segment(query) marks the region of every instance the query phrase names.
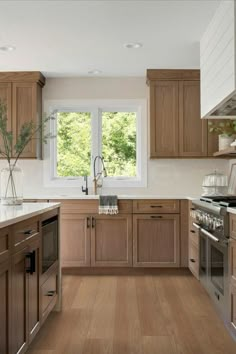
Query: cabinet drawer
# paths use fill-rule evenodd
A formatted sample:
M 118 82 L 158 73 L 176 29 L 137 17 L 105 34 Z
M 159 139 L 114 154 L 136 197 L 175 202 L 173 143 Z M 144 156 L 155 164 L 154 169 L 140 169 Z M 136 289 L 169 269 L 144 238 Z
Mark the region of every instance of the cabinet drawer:
M 62 213 L 71 213 L 92 214 L 98 214 L 98 210 L 99 202 L 98 200 L 59 200 L 61 201 L 55 200 L 50 200 L 50 202 L 61 202 L 61 209 Z M 132 213 L 132 200 L 118 200 L 118 205 L 119 213 L 123 214 Z
M 159 213 L 157 214 L 164 213 L 179 213 L 179 200 L 134 200 L 133 203 L 133 212 L 136 213 Z
M 49 277 L 41 287 L 41 299 L 42 313 L 44 313 L 52 302 L 54 302 L 55 298 L 57 295 L 57 274 L 55 273 Z
M 189 268 L 190 270 L 197 279 L 199 279 L 199 251 L 195 244 L 190 241 L 189 244 Z
M 0 231 L 0 263 L 1 263 L 7 260 L 9 256 L 10 250 L 10 239 L 9 228 L 5 228 L 1 230 Z
M 192 224 L 190 224 L 189 235 L 189 242 L 193 244 L 198 250 L 199 248 L 199 232 L 198 228 L 197 228 Z
M 12 228 L 13 234 L 13 241 L 14 247 L 18 247 L 18 246 L 26 241 L 31 239 L 39 234 L 39 223 L 37 219 L 30 219 L 32 220 L 27 220 L 24 222 L 19 223 L 13 226 L 13 230 Z

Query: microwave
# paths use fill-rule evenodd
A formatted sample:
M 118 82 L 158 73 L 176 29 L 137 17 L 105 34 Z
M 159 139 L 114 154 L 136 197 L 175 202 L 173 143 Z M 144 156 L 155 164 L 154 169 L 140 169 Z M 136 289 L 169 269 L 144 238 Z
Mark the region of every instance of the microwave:
M 42 222 L 42 273 L 45 273 L 57 260 L 58 262 L 58 216 L 54 216 Z

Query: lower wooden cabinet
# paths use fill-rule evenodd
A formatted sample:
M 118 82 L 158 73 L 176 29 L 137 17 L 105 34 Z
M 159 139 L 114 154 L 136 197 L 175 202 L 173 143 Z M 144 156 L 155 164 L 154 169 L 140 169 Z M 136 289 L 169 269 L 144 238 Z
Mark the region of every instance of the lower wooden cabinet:
M 40 312 L 39 305 L 39 253 L 40 245 L 39 239 L 12 256 L 12 300 L 11 304 L 12 312 L 12 344 L 11 342 L 12 349 L 12 353 L 20 354 L 25 352 L 25 348 L 32 340 L 38 331 L 39 329 Z
M 12 340 L 11 345 L 12 349 L 12 353 L 16 353 L 19 354 L 24 353 L 27 341 L 27 330 L 28 326 L 27 311 L 27 275 L 25 269 L 25 261 L 26 253 L 28 252 L 27 247 L 12 256 L 12 299 L 17 299 L 17 301 L 12 301 L 12 315 L 11 336 Z
M 10 345 L 10 339 L 9 332 L 10 328 L 9 324 L 10 320 L 10 308 L 9 303 L 11 298 L 10 295 L 11 291 L 10 290 L 10 265 L 9 261 L 5 261 L 4 263 L 0 263 L 0 353 L 9 354 L 11 354 Z
M 134 245 L 133 264 L 137 267 L 179 267 L 180 263 L 179 231 L 179 215 L 170 214 L 154 215 L 140 214 L 133 216 L 133 239 Z
M 230 289 L 230 322 L 231 328 L 236 334 L 236 282 L 231 282 Z
M 132 216 L 123 214 L 123 215 L 110 216 L 104 215 L 99 215 L 95 217 L 92 217 L 91 230 L 91 266 L 132 266 Z
M 62 267 L 75 267 L 90 266 L 90 242 L 91 218 L 90 216 L 78 213 L 62 213 L 61 218 L 61 261 Z

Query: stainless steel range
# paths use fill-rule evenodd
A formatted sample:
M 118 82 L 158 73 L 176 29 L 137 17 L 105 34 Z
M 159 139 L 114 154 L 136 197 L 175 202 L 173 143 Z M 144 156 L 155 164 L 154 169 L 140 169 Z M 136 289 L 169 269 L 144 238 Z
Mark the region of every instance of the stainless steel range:
M 227 206 L 236 206 L 236 197 L 222 196 L 224 197 L 208 197 L 193 201 L 193 207 L 191 211 L 191 215 L 194 220 L 195 227 L 199 229 L 200 244 L 199 251 L 199 274 L 200 280 L 203 285 L 221 312 L 223 316 L 227 315 L 229 291 L 228 263 L 229 253 L 228 247 L 229 239 L 229 215 L 227 212 Z

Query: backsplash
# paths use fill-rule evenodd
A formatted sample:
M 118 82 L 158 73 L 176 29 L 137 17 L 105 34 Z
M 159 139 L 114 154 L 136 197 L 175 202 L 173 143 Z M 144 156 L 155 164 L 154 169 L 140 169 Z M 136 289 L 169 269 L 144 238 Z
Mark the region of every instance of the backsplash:
M 201 159 L 162 159 L 158 160 L 148 160 L 148 183 L 147 188 L 132 188 L 126 189 L 122 188 L 110 189 L 103 188 L 103 194 L 115 193 L 118 194 L 154 195 L 165 196 L 197 196 L 202 193 L 201 186 L 204 175 L 212 172 L 216 169 L 221 172 L 228 174 L 229 172 L 229 163 L 227 160 Z M 34 197 L 42 196 L 44 197 L 56 195 L 68 195 L 72 196 L 82 194 L 81 189 L 83 182 L 82 177 L 78 182 L 78 188 L 72 188 L 68 187 L 64 188 L 49 188 L 44 186 L 43 175 L 44 161 L 36 160 L 19 160 L 19 166 L 23 169 L 24 177 L 24 196 L 29 197 Z M 5 162 L 0 160 L 0 168 L 5 167 Z M 92 193 L 91 187 L 88 193 Z

